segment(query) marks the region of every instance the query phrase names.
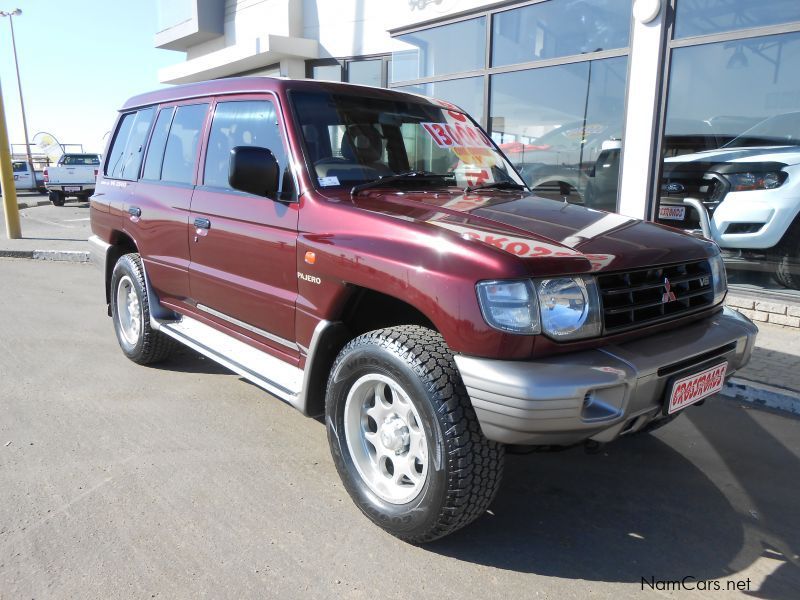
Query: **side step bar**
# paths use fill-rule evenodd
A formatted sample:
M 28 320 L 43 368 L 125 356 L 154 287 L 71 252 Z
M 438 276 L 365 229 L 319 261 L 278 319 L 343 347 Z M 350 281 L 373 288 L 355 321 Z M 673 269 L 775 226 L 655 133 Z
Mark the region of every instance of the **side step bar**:
M 151 319 L 151 323 L 156 329 L 186 345 L 224 366 L 302 411 L 304 410 L 305 399 L 303 394 L 304 372 L 300 369 L 198 321 L 184 315 L 179 321 Z

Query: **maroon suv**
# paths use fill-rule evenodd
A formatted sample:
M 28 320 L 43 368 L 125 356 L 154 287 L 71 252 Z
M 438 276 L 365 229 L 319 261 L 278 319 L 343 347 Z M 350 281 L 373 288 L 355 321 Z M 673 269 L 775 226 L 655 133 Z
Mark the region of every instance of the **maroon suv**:
M 454 105 L 396 91 L 314 81 L 240 78 L 175 87 L 131 98 L 121 110 L 91 202 L 93 255 L 104 269 L 106 296 L 120 346 L 128 357 L 141 365 L 164 360 L 179 342 L 207 355 L 310 416 L 324 414 L 333 459 L 351 497 L 370 519 L 396 536 L 417 543 L 439 538 L 471 522 L 487 509 L 500 484 L 505 445 L 566 446 L 587 441 L 596 444 L 665 424 L 682 409 L 720 390 L 726 377 L 748 361 L 757 330 L 747 319 L 723 307 L 727 281 L 715 244 L 634 219 L 533 196 L 496 145 L 470 117 Z

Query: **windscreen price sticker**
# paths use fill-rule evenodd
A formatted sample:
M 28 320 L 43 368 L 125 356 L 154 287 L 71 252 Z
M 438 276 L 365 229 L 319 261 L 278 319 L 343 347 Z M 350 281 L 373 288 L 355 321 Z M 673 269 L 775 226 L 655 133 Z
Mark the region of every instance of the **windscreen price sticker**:
M 678 380 L 674 383 L 670 397 L 667 414 L 671 414 L 684 408 L 720 391 L 723 386 L 728 363 L 724 362 L 701 372 Z
M 492 148 L 491 143 L 481 131 L 474 127 L 468 125 L 426 122 L 420 124 L 440 148 L 455 148 L 459 147 L 474 148 Z

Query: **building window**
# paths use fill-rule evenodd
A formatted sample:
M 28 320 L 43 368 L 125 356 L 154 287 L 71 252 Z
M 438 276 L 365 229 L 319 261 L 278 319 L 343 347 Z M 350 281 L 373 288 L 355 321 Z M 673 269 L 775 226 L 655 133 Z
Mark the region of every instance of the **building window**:
M 394 83 L 424 78 L 478 70 L 485 68 L 486 26 L 486 17 L 480 17 L 433 28 L 400 35 L 394 38 L 408 45 L 408 49 L 392 53 L 392 68 L 391 81 Z
M 382 55 L 357 57 L 349 58 L 312 60 L 306 62 L 306 75 L 309 79 L 346 82 L 377 87 L 388 87 L 388 74 L 390 70 L 391 58 L 388 54 Z
M 491 135 L 519 170 L 525 180 L 539 195 L 612 211 L 616 209 L 620 151 L 622 143 L 627 56 L 493 75 L 491 87 Z
M 675 39 L 697 36 L 800 21 L 800 2 L 795 0 L 729 0 L 722 2 L 710 2 L 706 0 L 681 0 L 677 3 L 676 12 Z
M 448 80 L 404 86 L 397 86 L 392 89 L 420 94 L 445 100 L 458 106 L 480 122 L 485 122 L 485 111 L 483 91 L 484 87 L 484 76 Z
M 492 66 L 501 66 L 623 48 L 629 46 L 629 37 L 632 5 L 630 1 L 610 0 L 585 0 L 581 2 L 568 2 L 561 0 L 553 0 L 498 13 L 493 17 L 492 42 Z
M 690 0 L 677 0 L 675 38 L 671 43 L 664 127 L 661 141 L 662 163 L 654 218 L 663 224 L 694 230 L 714 240 L 722 249 L 730 282 L 761 293 L 765 290 L 800 297 L 800 169 L 800 92 L 797 82 L 800 63 L 800 6 L 796 1 L 766 0 L 756 4 L 733 0 L 711 12 L 709 3 Z M 793 19 L 795 27 L 784 24 L 776 32 L 775 24 Z M 715 34 L 710 40 L 702 35 Z

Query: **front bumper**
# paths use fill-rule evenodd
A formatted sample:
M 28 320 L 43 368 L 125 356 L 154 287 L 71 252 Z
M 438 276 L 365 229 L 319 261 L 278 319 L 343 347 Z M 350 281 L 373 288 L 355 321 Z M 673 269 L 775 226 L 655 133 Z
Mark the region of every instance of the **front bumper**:
M 530 361 L 504 361 L 458 355 L 455 359 L 484 434 L 489 439 L 509 444 L 552 445 L 569 445 L 589 439 L 607 443 L 622 434 L 637 431 L 655 419 L 662 418 L 667 385 L 677 374 L 684 374 L 727 360 L 729 375 L 749 361 L 758 329 L 750 320 L 726 307 L 722 312 L 697 323 L 630 342 Z

